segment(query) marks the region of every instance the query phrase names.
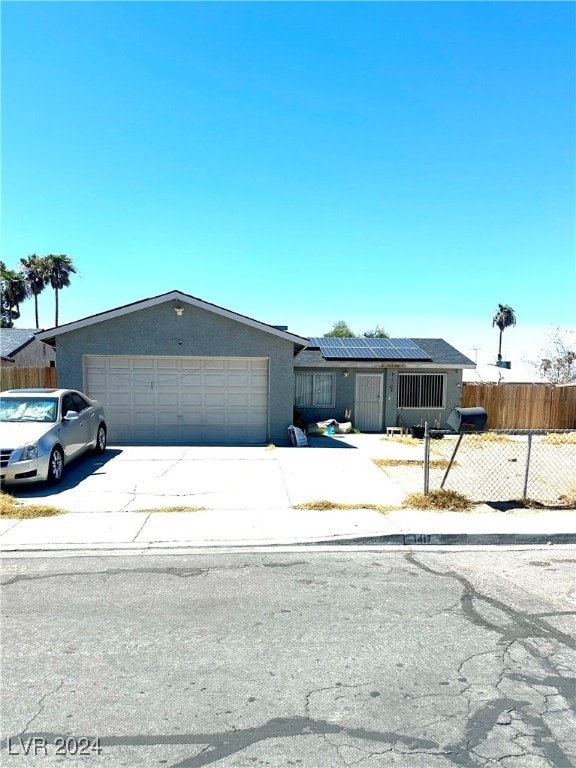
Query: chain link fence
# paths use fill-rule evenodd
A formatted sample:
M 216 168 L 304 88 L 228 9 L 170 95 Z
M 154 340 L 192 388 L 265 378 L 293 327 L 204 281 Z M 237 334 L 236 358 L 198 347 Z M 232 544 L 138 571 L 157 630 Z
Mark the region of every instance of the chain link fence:
M 441 439 L 425 438 L 424 491 L 443 488 L 459 492 L 475 502 L 506 502 L 528 500 L 547 506 L 563 506 L 574 504 L 576 500 L 576 432 L 567 430 L 497 430 L 499 431 L 443 435 Z

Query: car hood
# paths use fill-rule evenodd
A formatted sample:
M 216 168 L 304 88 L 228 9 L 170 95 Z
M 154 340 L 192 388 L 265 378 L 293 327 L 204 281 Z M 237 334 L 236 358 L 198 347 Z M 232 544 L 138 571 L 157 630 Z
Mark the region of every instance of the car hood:
M 37 441 L 48 432 L 56 427 L 54 423 L 16 422 L 4 422 L 0 424 L 0 430 L 1 434 L 0 439 L 1 447 L 13 449 L 23 445 L 26 443 Z

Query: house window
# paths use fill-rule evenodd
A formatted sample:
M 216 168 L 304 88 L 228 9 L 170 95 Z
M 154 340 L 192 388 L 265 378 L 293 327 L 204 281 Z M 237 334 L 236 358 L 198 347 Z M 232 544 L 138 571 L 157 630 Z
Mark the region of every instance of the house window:
M 314 373 L 297 373 L 295 376 L 295 405 L 298 407 L 333 407 L 335 403 L 335 379 L 334 374 Z
M 399 374 L 398 381 L 398 408 L 445 408 L 445 386 L 446 374 Z

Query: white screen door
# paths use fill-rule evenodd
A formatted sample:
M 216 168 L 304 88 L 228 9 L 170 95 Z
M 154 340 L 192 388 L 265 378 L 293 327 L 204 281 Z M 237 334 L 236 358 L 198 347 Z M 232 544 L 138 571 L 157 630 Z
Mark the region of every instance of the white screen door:
M 356 374 L 355 383 L 355 402 L 353 422 L 355 427 L 363 432 L 377 432 L 382 430 L 383 396 L 383 374 Z

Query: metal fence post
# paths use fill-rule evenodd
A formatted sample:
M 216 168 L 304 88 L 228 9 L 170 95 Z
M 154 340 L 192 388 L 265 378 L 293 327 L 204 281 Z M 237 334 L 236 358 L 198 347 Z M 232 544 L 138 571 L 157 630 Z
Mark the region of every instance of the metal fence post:
M 524 484 L 523 495 L 523 499 L 528 499 L 528 487 L 529 471 L 531 455 L 532 439 L 532 435 L 530 432 L 527 437 L 528 437 L 527 451 Z
M 429 495 L 429 467 L 430 445 L 430 438 L 428 422 L 426 420 L 425 424 L 424 441 L 424 495 Z

